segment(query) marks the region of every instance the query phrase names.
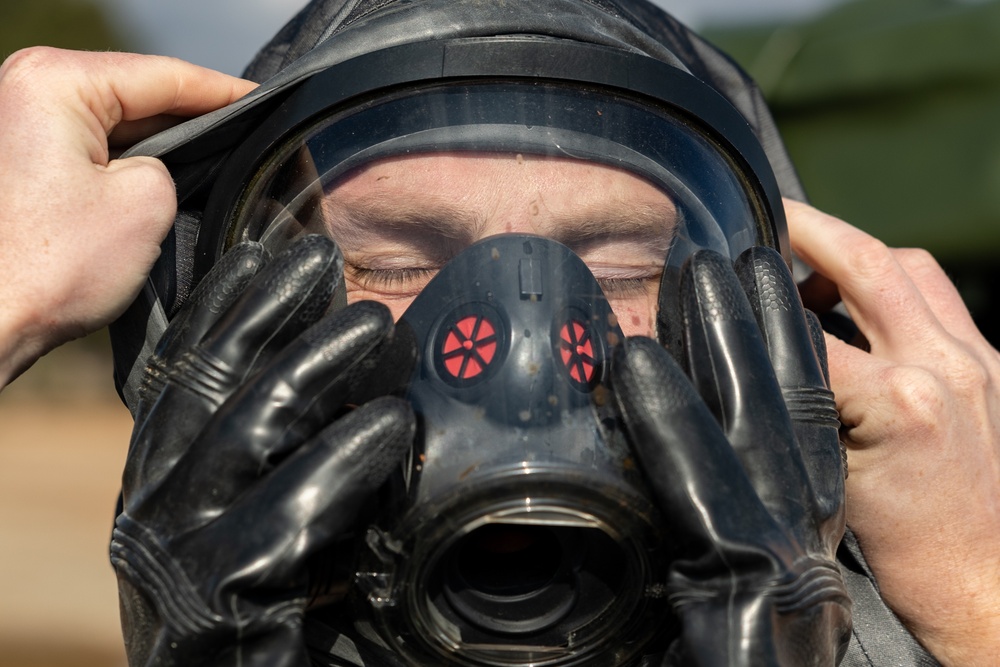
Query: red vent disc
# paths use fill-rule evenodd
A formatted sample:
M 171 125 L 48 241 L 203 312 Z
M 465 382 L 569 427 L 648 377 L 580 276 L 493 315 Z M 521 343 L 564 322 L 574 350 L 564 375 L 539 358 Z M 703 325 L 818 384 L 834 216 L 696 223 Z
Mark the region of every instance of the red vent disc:
M 473 379 L 483 373 L 493 360 L 496 354 L 498 343 L 495 326 L 482 315 L 468 315 L 460 319 L 450 327 L 441 349 L 442 360 L 444 367 L 453 378 L 461 380 Z
M 581 384 L 588 384 L 593 380 L 596 370 L 596 363 L 590 329 L 577 320 L 571 320 L 562 326 L 560 333 L 560 358 L 571 379 Z

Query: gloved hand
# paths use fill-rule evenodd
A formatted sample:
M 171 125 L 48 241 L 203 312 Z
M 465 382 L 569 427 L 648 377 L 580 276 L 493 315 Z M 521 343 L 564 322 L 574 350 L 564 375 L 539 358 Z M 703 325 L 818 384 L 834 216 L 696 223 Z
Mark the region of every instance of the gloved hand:
M 825 377 L 823 338 L 802 307 L 788 269 L 779 254 L 759 246 L 744 253 L 734 265 L 713 251 L 700 251 L 689 260 L 681 275 L 681 305 L 685 335 L 680 361 L 688 375 L 666 350 L 650 339 L 632 338 L 616 351 L 613 387 L 634 448 L 665 518 L 667 535 L 677 544 L 677 555 L 670 568 L 669 595 L 681 629 L 666 656 L 642 664 L 718 666 L 833 665 L 840 661 L 850 636 L 850 602 L 834 554 L 844 531 L 844 471 L 835 405 Z
M 415 426 L 410 408 L 400 399 L 382 397 L 349 412 L 343 407 L 407 378 L 415 351 L 411 343 L 397 339 L 389 311 L 379 304 L 364 301 L 322 318 L 342 270 L 342 260 L 332 240 L 307 236 L 270 264 L 258 245 L 237 246 L 209 275 L 168 328 L 149 367 L 123 480 L 123 511 L 116 521 L 110 555 L 118 576 L 126 646 L 130 665 L 233 665 L 271 667 L 308 665 L 302 620 L 310 592 L 308 560 L 350 528 L 359 508 L 397 464 L 411 443 Z

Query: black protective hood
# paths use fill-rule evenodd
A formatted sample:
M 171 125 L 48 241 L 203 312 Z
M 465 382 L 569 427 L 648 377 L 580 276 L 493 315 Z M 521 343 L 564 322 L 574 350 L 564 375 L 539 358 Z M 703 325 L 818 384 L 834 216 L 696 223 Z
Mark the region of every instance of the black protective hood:
M 339 59 L 402 42 L 458 36 L 483 36 L 527 34 L 549 35 L 636 51 L 660 60 L 692 74 L 722 93 L 747 119 L 767 153 L 784 196 L 803 200 L 804 194 L 766 104 L 754 81 L 732 60 L 653 3 L 642 0 L 540 0 L 536 2 L 398 2 L 394 0 L 315 0 L 305 7 L 257 55 L 244 72 L 244 77 L 261 83 L 281 72 L 287 77 L 311 70 L 310 61 L 335 62 L 324 59 L 337 53 Z M 358 27 L 363 31 L 363 43 L 355 46 L 341 35 Z M 319 46 L 336 35 L 337 41 Z M 295 63 L 308 53 L 310 57 Z
M 138 144 L 126 155 L 152 155 L 164 160 L 178 184 L 179 216 L 144 292 L 121 320 L 112 327 L 117 384 L 127 404 L 133 407 L 135 390 L 145 361 L 173 313 L 184 302 L 196 278 L 193 268 L 193 257 L 204 206 L 204 192 L 229 154 L 302 83 L 318 72 L 363 55 L 406 44 L 470 38 L 539 37 L 583 43 L 650 57 L 699 79 L 725 97 L 742 116 L 763 148 L 782 195 L 803 200 L 804 194 L 760 92 L 746 74 L 727 57 L 657 7 L 640 0 L 332 0 L 316 0 L 310 3 L 265 46 L 246 70 L 245 77 L 262 82 L 260 88 L 230 106 L 175 127 Z M 169 288 L 163 288 L 163 275 L 171 276 Z
M 658 7 L 643 0 L 504 0 L 496 3 L 473 0 L 314 0 L 298 13 L 257 55 L 244 72 L 245 78 L 262 83 L 260 88 L 236 103 L 162 133 L 140 144 L 131 153 L 169 158 L 178 147 L 191 143 L 202 156 L 233 145 L 272 107 L 275 99 L 315 72 L 363 54 L 407 43 L 466 37 L 486 37 L 508 35 L 542 35 L 617 48 L 650 56 L 699 78 L 727 98 L 746 119 L 764 148 L 783 195 L 800 200 L 805 195 L 762 95 L 748 75 L 727 56 Z M 186 154 L 175 157 L 185 162 Z

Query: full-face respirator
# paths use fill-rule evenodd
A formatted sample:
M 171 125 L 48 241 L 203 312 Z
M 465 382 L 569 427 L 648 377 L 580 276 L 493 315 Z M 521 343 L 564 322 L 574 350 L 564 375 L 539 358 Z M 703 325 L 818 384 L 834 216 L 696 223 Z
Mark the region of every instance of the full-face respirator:
M 614 410 L 608 378 L 611 349 L 625 338 L 614 305 L 576 249 L 540 236 L 517 233 L 483 237 L 449 258 L 408 307 L 397 325 L 412 331 L 420 354 L 411 382 L 398 391 L 410 401 L 418 418 L 417 443 L 370 524 L 361 528 L 350 598 L 388 644 L 416 664 L 504 665 L 619 665 L 659 638 L 668 615 L 663 572 L 672 549 L 671 536 L 658 531 L 656 513 Z M 660 189 L 678 213 L 663 229 L 665 254 L 653 288 L 645 293 L 655 314 L 655 335 L 669 348 L 677 345 L 675 284 L 680 265 L 695 250 L 706 247 L 732 258 L 753 244 L 783 248 L 784 224 L 777 190 L 763 151 L 745 121 L 721 96 L 691 75 L 645 56 L 605 47 L 537 37 L 459 39 L 401 45 L 364 55 L 316 73 L 279 100 L 254 130 L 230 123 L 230 130 L 248 135 L 221 159 L 193 159 L 181 148 L 166 159 L 177 171 L 181 209 L 203 210 L 191 256 L 155 274 L 147 292 L 170 312 L 185 288 L 169 277 L 182 264 L 194 283 L 230 246 L 244 239 L 257 240 L 276 252 L 304 233 L 332 234 L 327 201 L 337 197 L 337 184 L 368 163 L 397 156 L 447 154 L 526 156 L 588 162 L 629 172 Z M 598 242 L 612 245 L 628 232 L 612 228 Z

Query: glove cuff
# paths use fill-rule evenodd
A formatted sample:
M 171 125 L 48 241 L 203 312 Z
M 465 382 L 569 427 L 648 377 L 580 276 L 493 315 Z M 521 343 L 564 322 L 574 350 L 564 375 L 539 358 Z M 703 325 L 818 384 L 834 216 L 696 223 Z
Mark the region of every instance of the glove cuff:
M 836 665 L 842 657 L 850 637 L 852 604 L 842 575 L 835 562 L 817 558 L 801 558 L 782 574 L 768 577 L 738 575 L 731 571 L 714 576 L 689 578 L 675 571 L 671 579 L 671 599 L 681 621 L 682 634 L 664 665 L 730 665 L 734 667 L 785 666 L 809 664 Z
M 200 595 L 183 570 L 165 551 L 153 534 L 125 514 L 121 514 L 116 521 L 110 549 L 111 561 L 119 576 L 126 579 L 152 602 L 168 631 L 175 636 L 203 635 L 224 623 L 224 619 L 205 606 Z
M 800 558 L 791 569 L 780 576 L 763 580 L 756 577 L 734 576 L 729 570 L 721 576 L 689 576 L 675 570 L 671 576 L 669 597 L 672 605 L 678 609 L 692 603 L 705 603 L 716 600 L 725 605 L 735 597 L 751 597 L 770 598 L 776 612 L 783 614 L 797 613 L 824 603 L 837 603 L 850 610 L 851 603 L 841 571 L 835 562 L 816 558 Z

